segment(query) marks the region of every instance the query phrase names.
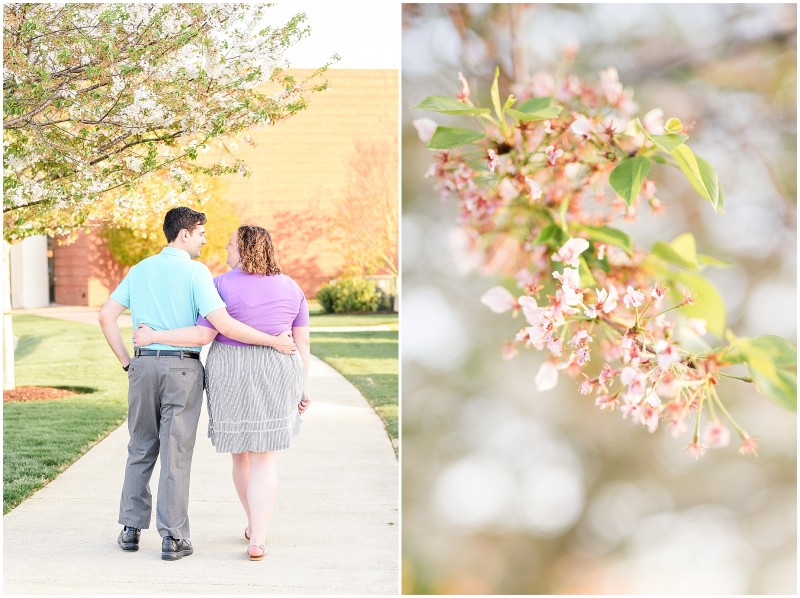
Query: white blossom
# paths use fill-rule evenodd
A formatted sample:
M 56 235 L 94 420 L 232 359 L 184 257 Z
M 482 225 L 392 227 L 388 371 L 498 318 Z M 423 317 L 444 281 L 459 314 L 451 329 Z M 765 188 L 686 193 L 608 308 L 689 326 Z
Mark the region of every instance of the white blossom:
M 541 365 L 535 377 L 535 383 L 537 390 L 541 392 L 553 389 L 557 385 L 558 379 L 558 372 L 556 366 L 548 361 Z

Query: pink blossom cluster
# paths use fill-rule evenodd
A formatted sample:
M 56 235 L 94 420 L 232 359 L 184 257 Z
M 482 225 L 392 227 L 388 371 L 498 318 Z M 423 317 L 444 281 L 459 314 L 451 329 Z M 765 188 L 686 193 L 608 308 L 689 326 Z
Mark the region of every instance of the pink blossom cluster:
M 557 283 L 555 292 L 543 301 L 527 294 L 516 297 L 501 285 L 490 289 L 481 300 L 496 313 L 522 312 L 526 323 L 505 350 L 507 359 L 517 354 L 517 346 L 530 347 L 549 353 L 535 377 L 537 389 L 544 392 L 556 386 L 560 371 L 577 380 L 580 394 L 594 397 L 594 405 L 605 411 L 617 411 L 625 418 L 653 433 L 663 424 L 676 439 L 687 432 L 689 420 L 695 419 L 693 439 L 686 449 L 696 459 L 707 448 L 720 448 L 729 445 L 731 433 L 719 416 L 729 419 L 742 437 L 742 454 L 757 454 L 757 443 L 732 420 L 716 392 L 719 364 L 712 355 L 702 359 L 683 349 L 674 337 L 675 322 L 667 318 L 667 313 L 695 301 L 694 293 L 686 292 L 677 304 L 665 305 L 668 288 L 657 281 L 647 287 L 641 282 L 630 283 L 617 273 L 609 273 L 600 288 L 583 288 L 578 269 L 569 265 L 589 247 L 585 239 L 570 238 L 551 259 L 567 264 L 551 274 Z M 696 336 L 706 335 L 706 320 L 689 319 L 686 325 Z M 701 429 L 701 413 L 705 405 L 711 416 Z M 592 364 L 593 351 L 603 356 Z
M 517 297 L 503 287 L 491 288 L 481 300 L 495 312 L 522 313 L 526 323 L 502 354 L 509 359 L 528 346 L 547 353 L 548 357 L 534 377 L 541 392 L 555 387 L 561 372 L 576 380 L 581 395 L 590 396 L 601 410 L 614 412 L 654 433 L 662 424 L 674 437 L 685 435 L 693 421 L 689 455 L 696 459 L 705 449 L 728 446 L 731 434 L 723 418 L 735 428 L 742 440 L 741 454 L 757 454 L 757 443 L 729 415 L 716 390 L 721 362 L 718 355 L 697 356 L 682 347 L 675 329 L 680 324 L 699 337 L 706 335 L 705 320 L 669 319 L 666 314 L 696 300 L 692 289 L 678 289 L 681 299 L 668 305 L 668 287 L 646 268 L 645 254 L 593 236 L 590 231 L 609 226 L 615 219 L 634 220 L 639 206 L 647 205 L 658 214 L 661 210 L 654 181 L 645 179 L 638 197 L 629 205 L 609 189 L 608 176 L 621 159 L 633 155 L 649 142 L 643 133 L 629 125 L 637 109 L 631 93 L 620 84 L 615 68 L 602 71 L 598 85 L 591 85 L 570 74 L 561 81 L 541 74 L 513 89 L 519 101 L 534 97 L 550 96 L 564 107 L 558 117 L 538 120 L 518 120 L 506 135 L 490 125 L 483 141 L 465 148 L 438 151 L 427 175 L 434 178 L 443 198 L 456 198 L 460 211 L 460 224 L 468 229 L 485 256 L 483 272 L 515 277 L 522 294 Z M 653 109 L 641 121 L 648 135 L 664 134 L 663 112 Z M 462 76 L 461 101 L 472 105 Z

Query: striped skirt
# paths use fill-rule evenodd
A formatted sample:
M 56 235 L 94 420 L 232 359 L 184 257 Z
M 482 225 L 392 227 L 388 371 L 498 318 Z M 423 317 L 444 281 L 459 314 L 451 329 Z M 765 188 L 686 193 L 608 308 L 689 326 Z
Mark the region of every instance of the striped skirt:
M 208 435 L 217 452 L 261 452 L 286 449 L 299 431 L 300 421 L 298 406 L 303 397 L 304 387 L 303 363 L 299 353 L 285 355 L 269 347 L 255 346 L 234 346 L 214 341 L 211 345 L 206 362 L 206 391 L 208 402 L 209 424 Z

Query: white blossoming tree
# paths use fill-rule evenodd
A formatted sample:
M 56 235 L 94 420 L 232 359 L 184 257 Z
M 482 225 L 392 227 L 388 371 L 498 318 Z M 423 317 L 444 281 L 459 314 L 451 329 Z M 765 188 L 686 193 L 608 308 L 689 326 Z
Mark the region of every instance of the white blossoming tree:
M 193 191 L 193 179 L 236 172 L 247 175 L 247 166 L 235 153 L 234 137 L 249 143 L 248 129 L 276 123 L 306 108 L 309 94 L 327 87 L 319 76 L 327 64 L 301 82 L 285 72 L 284 51 L 310 33 L 302 13 L 278 27 L 264 25 L 266 4 L 46 4 L 4 4 L 3 81 L 3 196 L 5 265 L 10 242 L 35 234 L 70 234 L 91 220 L 127 220 L 146 211 L 152 202 L 176 204 Z M 138 185 L 145 177 L 160 177 L 166 194 L 158 198 L 138 191 Z M 4 320 L 4 348 L 8 357 L 12 339 L 10 316 Z M 13 368 L 4 381 L 4 387 L 13 387 Z

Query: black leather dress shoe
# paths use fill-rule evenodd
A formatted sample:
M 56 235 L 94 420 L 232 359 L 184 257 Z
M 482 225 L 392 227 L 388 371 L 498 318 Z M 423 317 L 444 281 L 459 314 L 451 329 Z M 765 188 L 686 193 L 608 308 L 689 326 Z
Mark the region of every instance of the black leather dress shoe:
M 122 549 L 128 551 L 137 551 L 139 548 L 139 544 L 141 532 L 140 528 L 133 528 L 125 526 L 118 536 L 117 542 Z
M 162 541 L 162 560 L 177 560 L 183 557 L 193 554 L 193 550 L 191 542 L 189 539 L 175 539 L 170 536 L 165 536 Z

